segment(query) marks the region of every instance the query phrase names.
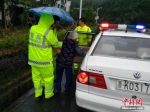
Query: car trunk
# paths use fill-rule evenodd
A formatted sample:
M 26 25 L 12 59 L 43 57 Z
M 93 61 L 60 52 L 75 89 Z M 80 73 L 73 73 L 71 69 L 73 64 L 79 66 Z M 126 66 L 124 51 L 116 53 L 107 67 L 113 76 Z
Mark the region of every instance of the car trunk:
M 87 63 L 87 71 L 89 72 L 93 72 L 95 73 L 104 75 L 105 80 L 107 88 L 108 89 L 103 89 L 95 87 L 89 86 L 89 93 L 106 97 L 109 97 L 115 99 L 120 100 L 120 104 L 125 105 L 121 102 L 125 99 L 123 98 L 128 98 L 128 100 L 132 98 L 137 99 L 142 98 L 142 103 L 148 105 L 150 105 L 150 81 L 150 71 L 149 66 L 150 68 L 150 63 L 149 61 L 135 60 L 119 58 L 112 57 L 94 56 L 90 56 Z

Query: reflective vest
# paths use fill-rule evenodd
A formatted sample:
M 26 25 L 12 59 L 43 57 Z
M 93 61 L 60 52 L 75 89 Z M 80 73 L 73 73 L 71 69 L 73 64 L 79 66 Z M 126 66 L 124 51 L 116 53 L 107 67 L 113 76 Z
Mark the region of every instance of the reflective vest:
M 53 50 L 52 54 L 53 52 L 53 58 L 56 58 L 57 56 L 57 52 Z M 53 30 L 54 34 L 57 38 L 58 40 L 57 33 L 56 29 Z M 59 47 L 61 48 L 62 47 L 62 43 L 61 40 L 59 45 L 61 45 Z
M 91 36 L 84 34 L 78 34 L 78 45 L 88 45 L 89 42 L 91 42 L 92 36 Z M 82 32 L 91 32 L 91 30 L 88 26 L 84 25 L 83 27 L 79 26 L 75 29 L 75 31 Z
M 49 15 L 45 14 L 45 15 L 40 17 L 40 20 L 38 24 L 39 25 L 35 25 L 31 27 L 29 37 L 28 55 L 28 64 L 33 66 L 44 67 L 48 67 L 53 65 L 52 51 L 52 47 L 57 48 L 59 48 L 60 44 L 60 43 L 57 39 L 53 32 L 54 31 L 49 29 L 50 25 L 52 25 L 54 22 L 52 15 Z

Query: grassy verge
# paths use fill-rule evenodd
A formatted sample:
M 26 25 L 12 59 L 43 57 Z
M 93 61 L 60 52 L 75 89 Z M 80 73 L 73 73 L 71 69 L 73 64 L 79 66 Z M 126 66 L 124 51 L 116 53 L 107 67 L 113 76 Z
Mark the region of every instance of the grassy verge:
M 9 36 L 5 36 L 4 38 L 0 40 L 0 47 L 1 45 L 0 50 L 1 52 L 5 52 L 3 51 L 9 52 L 11 49 L 11 51 L 16 50 L 22 48 L 27 48 L 28 44 L 28 39 L 29 35 L 27 30 L 26 32 L 25 32 L 22 34 L 17 34 L 17 33 L 13 35 Z M 66 32 L 67 31 L 59 31 L 57 35 L 59 40 L 62 40 Z

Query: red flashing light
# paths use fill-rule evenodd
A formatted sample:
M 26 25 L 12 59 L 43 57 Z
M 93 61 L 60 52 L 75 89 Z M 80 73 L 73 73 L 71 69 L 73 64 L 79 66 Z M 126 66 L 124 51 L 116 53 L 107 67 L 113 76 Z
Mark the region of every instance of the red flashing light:
M 108 30 L 109 26 L 109 24 L 107 23 L 102 23 L 101 25 L 100 23 L 99 29 L 102 30 Z
M 100 25 L 100 30 L 104 30 L 113 29 L 117 29 L 118 28 L 118 24 L 113 24 L 103 23 L 101 24 Z
M 107 27 L 108 29 L 109 25 L 108 23 L 103 23 L 100 25 L 103 29 L 104 26 L 106 28 Z

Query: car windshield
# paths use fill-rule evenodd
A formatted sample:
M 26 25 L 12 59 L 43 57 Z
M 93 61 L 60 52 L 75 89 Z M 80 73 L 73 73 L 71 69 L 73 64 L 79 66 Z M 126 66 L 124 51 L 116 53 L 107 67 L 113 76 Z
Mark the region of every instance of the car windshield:
M 115 36 L 102 36 L 98 42 L 92 54 L 94 55 L 92 56 L 98 56 L 103 55 L 119 57 L 129 58 L 142 59 L 150 59 L 150 39 L 146 38 L 135 37 L 131 37 Z

